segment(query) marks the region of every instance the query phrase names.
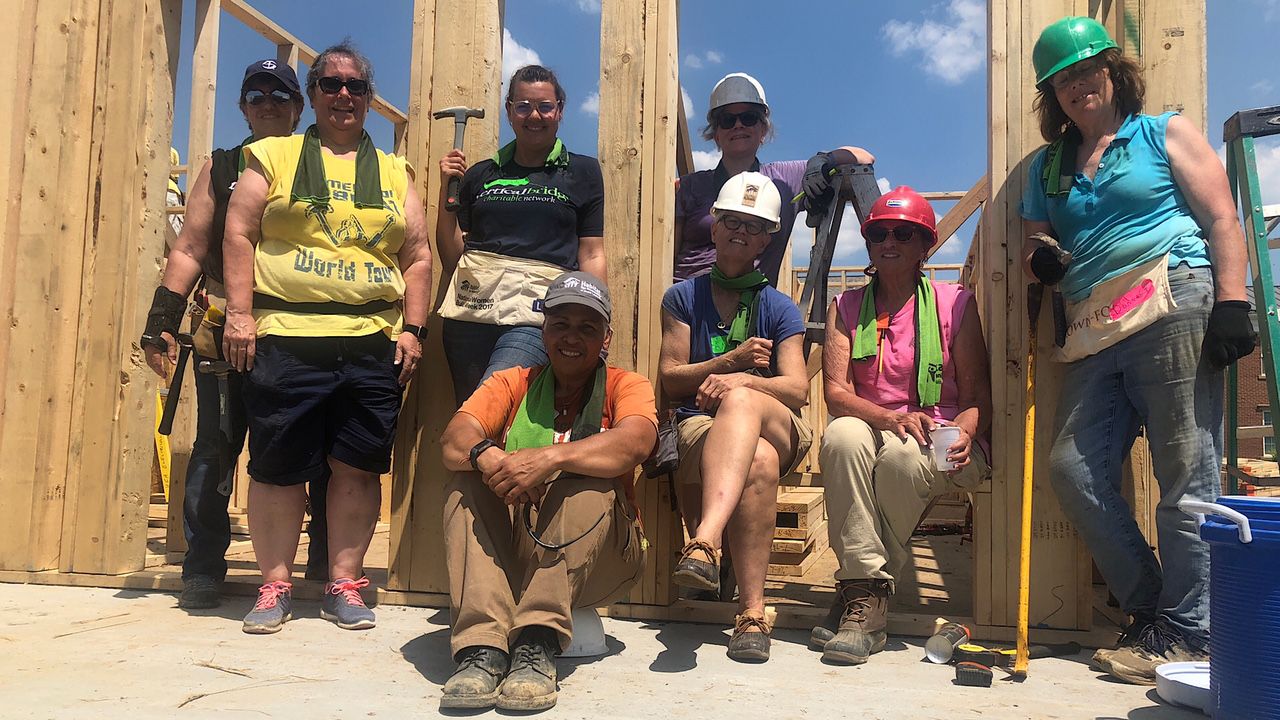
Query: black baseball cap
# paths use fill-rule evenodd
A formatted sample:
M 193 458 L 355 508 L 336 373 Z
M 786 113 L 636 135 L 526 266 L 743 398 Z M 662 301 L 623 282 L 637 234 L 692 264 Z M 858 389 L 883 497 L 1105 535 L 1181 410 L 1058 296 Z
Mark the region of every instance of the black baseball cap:
M 241 88 L 241 94 L 243 94 L 250 79 L 258 75 L 269 75 L 280 81 L 287 89 L 295 94 L 301 95 L 300 87 L 297 76 L 292 67 L 273 58 L 268 58 L 251 63 L 246 69 L 243 78 Z
M 543 312 L 556 307 L 571 304 L 575 304 L 587 307 L 599 313 L 607 322 L 611 322 L 611 301 L 607 286 L 593 274 L 583 271 L 571 271 L 561 275 L 549 287 L 544 300 L 535 303 L 535 309 Z

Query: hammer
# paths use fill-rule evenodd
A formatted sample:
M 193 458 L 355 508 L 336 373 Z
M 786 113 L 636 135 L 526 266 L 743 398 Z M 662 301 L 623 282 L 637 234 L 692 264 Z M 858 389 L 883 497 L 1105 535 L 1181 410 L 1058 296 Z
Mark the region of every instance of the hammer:
M 431 117 L 438 119 L 454 117 L 455 128 L 453 149 L 461 149 L 463 145 L 464 134 L 468 118 L 484 118 L 485 112 L 483 108 L 470 108 L 458 106 L 448 108 L 433 112 Z M 445 205 L 445 209 L 450 212 L 455 212 L 459 206 L 458 193 L 461 178 L 451 176 L 448 186 Z
M 175 339 L 179 346 L 179 354 L 175 368 L 169 388 L 165 392 L 166 398 L 157 431 L 160 435 L 169 436 L 171 433 L 176 411 L 182 388 L 182 380 L 188 360 L 193 348 L 193 343 L 191 335 L 186 333 L 179 333 Z
M 224 436 L 222 478 L 217 490 L 221 495 L 230 497 L 231 492 L 230 476 L 225 472 L 231 460 L 227 449 L 231 441 L 231 426 L 230 409 L 228 405 L 229 394 L 228 377 L 233 368 L 231 364 L 224 360 L 200 360 L 197 366 L 198 371 L 203 374 L 211 374 L 216 376 L 218 381 L 219 409 L 219 423 L 220 429 Z

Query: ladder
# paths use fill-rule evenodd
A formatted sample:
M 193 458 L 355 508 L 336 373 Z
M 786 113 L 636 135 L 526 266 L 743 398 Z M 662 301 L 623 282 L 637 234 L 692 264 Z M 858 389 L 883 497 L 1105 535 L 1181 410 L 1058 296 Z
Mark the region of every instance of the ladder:
M 811 379 L 820 369 L 820 352 L 814 354 L 813 349 L 823 344 L 829 289 L 829 273 L 845 205 L 850 203 L 860 224 L 882 193 L 876 181 L 874 167 L 870 164 L 839 165 L 830 179 L 834 197 L 819 219 L 799 304 L 806 326 L 804 349 Z
M 1280 224 L 1280 205 L 1263 206 L 1261 197 L 1255 154 L 1255 139 L 1280 134 L 1280 105 L 1239 111 L 1225 121 L 1223 138 L 1226 145 L 1226 166 L 1233 197 L 1241 209 L 1252 282 L 1263 368 L 1269 405 L 1273 412 L 1280 412 L 1280 356 L 1276 351 L 1280 342 L 1280 317 L 1277 305 L 1277 293 L 1270 260 L 1270 251 L 1280 249 L 1280 239 L 1267 238 Z M 1226 441 L 1228 494 L 1238 494 L 1241 481 L 1257 486 L 1280 486 L 1280 477 L 1254 475 L 1238 467 L 1239 439 L 1274 437 L 1274 431 L 1269 425 L 1240 427 L 1238 423 L 1238 362 L 1229 366 L 1227 376 L 1227 419 L 1228 429 Z

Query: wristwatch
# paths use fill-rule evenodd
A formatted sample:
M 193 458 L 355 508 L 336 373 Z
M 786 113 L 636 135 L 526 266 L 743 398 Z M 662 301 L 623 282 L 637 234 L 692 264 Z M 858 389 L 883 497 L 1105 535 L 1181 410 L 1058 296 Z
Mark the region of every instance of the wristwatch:
M 428 329 L 424 326 L 405 323 L 402 327 L 402 332 L 410 334 L 421 340 L 425 339 L 428 334 Z
M 489 438 L 485 438 L 479 442 L 470 450 L 469 457 L 470 464 L 475 471 L 479 472 L 478 460 L 481 455 L 489 449 L 494 448 L 500 448 L 499 444 Z

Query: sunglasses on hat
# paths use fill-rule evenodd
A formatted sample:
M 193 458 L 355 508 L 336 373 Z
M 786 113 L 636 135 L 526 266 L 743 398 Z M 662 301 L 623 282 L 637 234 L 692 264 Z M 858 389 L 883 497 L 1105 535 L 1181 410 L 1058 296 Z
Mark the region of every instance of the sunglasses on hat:
M 753 110 L 749 110 L 739 113 L 722 112 L 717 121 L 719 128 L 727 130 L 733 128 L 739 120 L 744 127 L 753 127 L 761 121 L 762 115 L 757 111 Z
M 287 104 L 292 101 L 294 96 L 290 92 L 278 89 L 267 92 L 255 89 L 251 89 L 246 91 L 243 96 L 243 101 L 250 106 L 258 106 L 263 104 L 269 100 L 277 105 Z
M 890 230 L 883 224 L 870 226 L 866 231 L 865 236 L 867 241 L 874 244 L 879 244 L 884 242 L 891 233 L 895 240 L 901 243 L 906 243 L 911 241 L 916 237 L 917 229 L 911 225 L 900 225 Z
M 338 77 L 330 76 L 325 76 L 318 79 L 317 85 L 322 92 L 328 95 L 335 95 L 340 93 L 343 87 L 347 89 L 349 94 L 353 96 L 363 96 L 369 92 L 370 87 L 368 81 L 358 78 L 344 80 Z

